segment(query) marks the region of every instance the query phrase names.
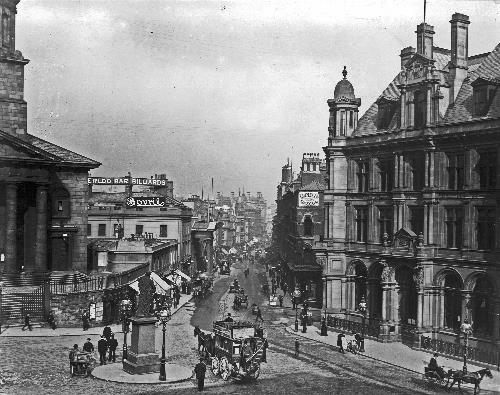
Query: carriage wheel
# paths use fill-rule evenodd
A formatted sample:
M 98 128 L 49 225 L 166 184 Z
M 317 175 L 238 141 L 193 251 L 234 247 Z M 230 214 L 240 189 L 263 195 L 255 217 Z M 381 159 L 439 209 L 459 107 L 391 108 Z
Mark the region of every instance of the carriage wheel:
M 252 379 L 256 380 L 259 377 L 260 373 L 260 365 L 259 363 L 255 371 L 249 375 Z
M 219 364 L 219 359 L 215 356 L 213 357 L 212 358 L 211 365 L 212 373 L 216 376 L 218 375 L 220 371 Z
M 221 378 L 225 381 L 229 380 L 229 379 L 231 375 L 231 368 L 229 363 L 226 357 L 222 357 L 220 361 L 220 365 L 219 366 Z

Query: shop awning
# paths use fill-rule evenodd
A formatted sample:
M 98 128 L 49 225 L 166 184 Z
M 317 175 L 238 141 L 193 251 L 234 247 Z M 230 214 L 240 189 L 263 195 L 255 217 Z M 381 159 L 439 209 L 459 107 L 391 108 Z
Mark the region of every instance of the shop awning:
M 156 273 L 152 272 L 150 276 L 150 277 L 153 281 L 155 283 L 156 293 L 159 294 L 164 294 L 169 291 L 172 287 L 159 276 Z M 130 284 L 128 285 L 132 288 L 137 292 L 140 293 L 138 285 L 138 280 L 136 280 Z
M 187 275 L 178 269 L 176 269 L 175 272 L 176 273 L 183 278 L 188 281 L 191 281 L 191 277 Z
M 169 275 L 165 278 L 173 284 L 178 285 L 176 286 L 181 286 L 182 282 L 180 275 L 176 275 L 174 278 L 174 275 L 171 274 Z

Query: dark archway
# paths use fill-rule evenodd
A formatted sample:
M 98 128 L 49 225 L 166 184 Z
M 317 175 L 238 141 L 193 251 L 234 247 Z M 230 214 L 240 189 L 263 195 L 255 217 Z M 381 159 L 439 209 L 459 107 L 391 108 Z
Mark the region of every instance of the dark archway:
M 304 236 L 313 236 L 314 234 L 314 224 L 312 220 L 310 215 L 306 215 L 308 216 L 305 216 L 303 225 L 304 229 Z
M 417 289 L 413 277 L 413 270 L 406 266 L 401 266 L 396 272 L 396 280 L 399 286 L 399 319 L 402 324 L 417 325 L 418 295 Z
M 450 271 L 445 274 L 443 287 L 444 289 L 444 324 L 445 328 L 457 331 L 460 329 L 461 321 L 461 291 L 463 287 L 462 281 L 459 275 L 455 271 Z
M 383 271 L 384 266 L 378 262 L 372 265 L 368 274 L 368 292 L 367 307 L 369 314 L 370 318 L 378 319 L 382 319 L 382 304 L 383 292 L 381 280 L 381 275 Z
M 492 298 L 494 294 L 494 288 L 490 280 L 484 275 L 476 279 L 476 281 L 471 296 L 470 306 L 472 318 L 473 331 L 476 336 L 482 336 L 487 337 L 493 335 L 493 311 Z
M 367 271 L 366 266 L 361 262 L 357 262 L 355 268 L 355 310 L 358 310 L 360 302 L 364 299 L 365 303 L 367 299 Z

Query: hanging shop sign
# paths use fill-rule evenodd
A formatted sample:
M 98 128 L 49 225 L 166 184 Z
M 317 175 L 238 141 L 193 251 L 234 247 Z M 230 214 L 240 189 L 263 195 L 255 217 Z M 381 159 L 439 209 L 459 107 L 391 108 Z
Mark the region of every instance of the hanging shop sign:
M 115 177 L 88 177 L 88 185 L 132 185 L 157 186 L 166 186 L 168 180 L 164 179 L 143 178 Z
M 126 206 L 129 207 L 165 207 L 166 205 L 166 201 L 165 197 L 142 197 L 138 196 L 140 197 L 128 197 L 126 200 Z
M 319 192 L 299 192 L 298 201 L 299 199 L 299 207 L 318 207 L 319 205 Z

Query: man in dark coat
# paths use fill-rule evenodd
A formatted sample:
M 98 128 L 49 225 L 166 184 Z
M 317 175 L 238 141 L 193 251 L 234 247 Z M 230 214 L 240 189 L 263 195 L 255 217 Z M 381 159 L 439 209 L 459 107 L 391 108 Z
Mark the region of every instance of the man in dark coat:
M 85 310 L 82 314 L 83 331 L 85 331 L 89 329 L 89 318 L 87 310 L 86 312 Z
M 48 316 L 47 319 L 48 322 L 51 328 L 54 330 L 56 329 L 55 317 L 53 311 L 50 311 Z
M 231 313 L 228 313 L 227 317 L 224 320 L 224 322 L 232 322 L 234 321 L 231 315 Z
M 83 351 L 88 352 L 94 352 L 94 347 L 92 343 L 90 338 L 87 338 L 87 340 L 84 344 L 83 347 Z
M 206 366 L 203 362 L 203 358 L 200 358 L 200 362 L 196 365 L 194 370 L 198 384 L 198 391 L 202 391 L 204 388 L 204 383 L 206 370 Z
M 437 360 L 439 354 L 435 353 L 434 354 L 430 361 L 428 366 L 429 368 L 430 369 L 434 371 L 442 378 L 445 376 L 445 373 L 442 367 L 438 365 Z
M 104 336 L 102 335 L 100 340 L 98 342 L 98 346 L 97 344 L 98 351 L 100 358 L 100 365 L 106 364 L 106 355 L 108 347 L 107 341 L 106 340 Z
M 105 340 L 109 340 L 111 337 L 112 331 L 110 327 L 108 326 L 106 326 L 103 330 L 103 336 L 107 339 Z
M 30 315 L 28 313 L 25 315 L 24 322 L 24 326 L 22 327 L 22 331 L 24 331 L 26 327 L 30 330 L 28 331 L 32 331 L 32 326 L 30 320 Z
M 268 343 L 267 338 L 264 338 L 262 353 L 262 362 L 268 363 L 267 362 L 267 353 Z
M 259 306 L 257 306 L 257 309 L 255 322 L 256 322 L 260 319 L 263 322 L 264 321 L 262 315 L 262 313 Z
M 345 353 L 343 346 L 343 342 L 342 339 L 346 336 L 342 333 L 340 333 L 337 338 L 337 346 L 339 347 L 339 351 L 343 353 Z
M 115 340 L 114 333 L 111 333 L 111 336 L 109 340 L 108 341 L 108 347 L 109 351 L 108 360 L 110 362 L 116 362 L 116 350 L 118 346 L 118 342 L 116 338 Z

